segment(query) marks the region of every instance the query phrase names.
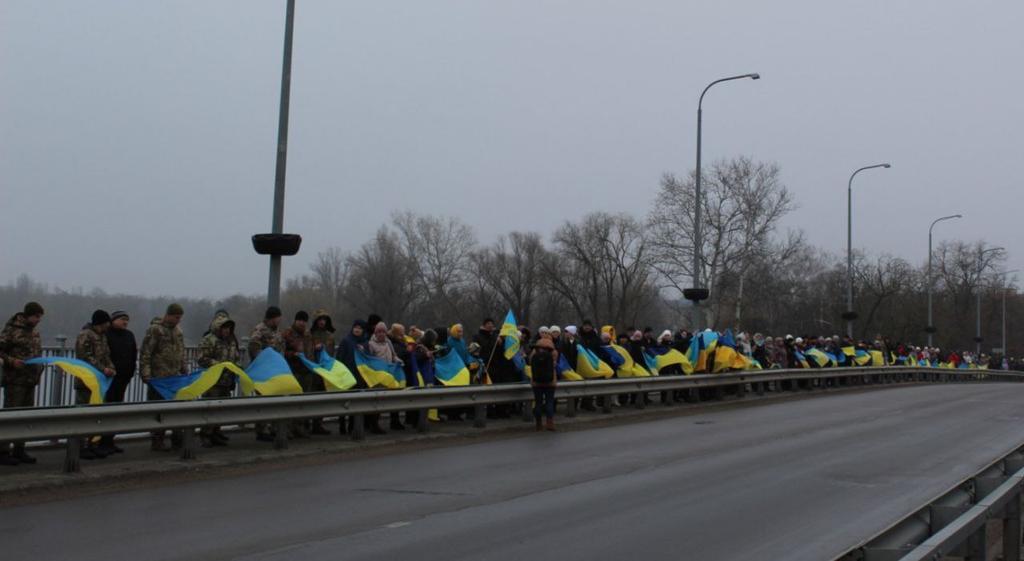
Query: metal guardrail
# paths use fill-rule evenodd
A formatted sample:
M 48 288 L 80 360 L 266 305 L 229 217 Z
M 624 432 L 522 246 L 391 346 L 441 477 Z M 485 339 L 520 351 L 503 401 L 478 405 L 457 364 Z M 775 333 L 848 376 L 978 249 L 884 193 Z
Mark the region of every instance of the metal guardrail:
M 364 438 L 363 416 L 370 414 L 418 410 L 424 418 L 428 409 L 475 408 L 474 425 L 482 429 L 486 424 L 485 406 L 496 404 L 532 401 L 532 390 L 526 383 L 449 388 L 419 388 L 403 390 L 372 390 L 307 394 L 287 396 L 264 396 L 170 402 L 165 401 L 0 410 L 0 441 L 24 441 L 66 438 L 68 443 L 65 471 L 79 471 L 78 452 L 81 438 L 104 433 L 134 433 L 260 422 L 277 424 L 276 448 L 287 447 L 287 424 L 290 419 L 347 416 L 353 419 L 353 439 Z M 910 367 L 862 367 L 853 368 L 747 371 L 724 374 L 617 379 L 562 383 L 557 386 L 556 398 L 568 400 L 568 416 L 574 416 L 576 398 L 639 393 L 666 392 L 669 400 L 673 391 L 733 387 L 741 397 L 748 390 L 761 394 L 771 386 L 778 391 L 784 382 L 794 389 L 810 389 L 841 383 L 852 385 L 906 381 L 1024 381 L 1024 374 L 979 370 L 947 370 Z M 195 430 L 185 430 L 181 457 L 188 459 L 196 456 Z M 611 412 L 610 400 L 605 400 L 605 412 Z M 428 423 L 420 422 L 420 430 L 426 430 Z
M 987 525 L 990 520 L 1002 520 L 1002 561 L 1021 561 L 1022 541 L 1021 504 L 1024 487 L 1024 447 L 1020 447 L 992 463 L 865 542 L 838 557 L 835 561 L 937 561 L 948 556 L 980 561 L 990 559 L 987 536 Z

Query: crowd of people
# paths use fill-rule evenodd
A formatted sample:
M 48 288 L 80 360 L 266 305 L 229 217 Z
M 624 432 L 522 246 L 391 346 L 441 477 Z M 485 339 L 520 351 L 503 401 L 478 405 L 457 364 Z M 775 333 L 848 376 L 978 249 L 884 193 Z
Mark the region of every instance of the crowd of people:
M 357 365 L 358 352 L 403 367 L 409 387 L 421 384 L 413 365 L 423 365 L 449 353 L 457 353 L 470 372 L 470 384 L 532 383 L 534 391 L 534 415 L 537 430 L 554 430 L 554 389 L 560 380 L 580 379 L 567 375 L 585 353 L 609 364 L 621 364 L 625 358 L 653 375 L 676 375 L 718 371 L 712 358 L 674 361 L 661 368 L 652 367 L 651 357 L 673 351 L 693 358 L 697 347 L 704 348 L 708 334 L 746 360 L 748 366 L 765 369 L 813 368 L 866 365 L 858 357 L 869 356 L 868 364 L 917 365 L 1016 369 L 1017 361 L 892 342 L 881 336 L 867 342 L 839 336 L 775 336 L 753 333 L 726 334 L 666 330 L 656 334 L 652 328 L 598 326 L 586 319 L 578 325 L 539 327 L 535 333 L 527 326 L 515 326 L 514 335 L 486 317 L 474 334 L 468 335 L 462 324 L 431 328 L 387 322 L 377 314 L 353 322 L 344 334 L 337 333 L 331 315 L 324 310 L 297 312 L 286 326 L 280 309 L 272 305 L 248 335 L 246 353 L 250 360 L 269 347 L 283 355 L 303 392 L 325 391 L 324 380 L 310 370 L 302 358 L 328 354 L 353 372 L 359 389 L 369 388 Z M 188 374 L 185 339 L 179 325 L 185 309 L 174 303 L 148 324 L 141 345 L 137 345 L 127 312 L 96 310 L 76 338 L 76 356 L 110 379 L 104 402 L 124 402 L 126 389 L 136 373 L 147 386 L 147 400 L 166 399 L 149 384 L 150 380 Z M 45 313 L 40 303 L 30 302 L 7 322 L 0 334 L 0 359 L 5 408 L 30 407 L 44 367 L 26 362 L 43 354 L 38 327 Z M 198 346 L 198 367 L 205 368 L 221 362 L 240 363 L 244 358 L 235 323 L 223 309 L 214 315 Z M 109 433 L 88 439 L 80 451 L 82 459 L 100 459 L 123 451 Z M 33 464 L 37 460 L 27 453 L 24 442 L 0 442 L 0 465 Z M 322 418 L 292 421 L 288 438 L 330 434 Z M 424 422 L 419 411 L 389 414 L 388 430 L 398 431 Z M 221 398 L 232 396 L 238 380 L 228 371 L 202 397 Z M 181 434 L 156 432 L 151 435 L 151 450 L 166 451 L 181 446 Z M 225 446 L 230 438 L 218 427 L 205 427 L 200 431 L 203 446 Z M 436 419 L 461 420 L 474 412 L 455 408 L 442 411 Z M 515 415 L 514 405 L 489 407 L 488 416 L 499 418 Z M 76 378 L 75 403 L 90 403 L 90 390 Z M 256 424 L 256 439 L 271 441 L 276 437 L 270 424 Z M 366 430 L 374 434 L 386 433 L 379 417 L 365 416 Z M 518 337 L 518 349 L 509 357 L 506 337 Z M 338 430 L 343 434 L 353 429 L 351 420 L 341 418 Z M 581 399 L 578 406 L 595 410 L 594 400 Z

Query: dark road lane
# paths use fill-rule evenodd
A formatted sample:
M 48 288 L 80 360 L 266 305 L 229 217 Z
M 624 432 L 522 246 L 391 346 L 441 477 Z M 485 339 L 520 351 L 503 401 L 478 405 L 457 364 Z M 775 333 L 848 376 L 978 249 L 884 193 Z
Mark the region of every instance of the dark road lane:
M 1024 384 L 959 384 L 904 387 L 737 408 L 633 424 L 474 443 L 342 461 L 335 463 L 0 509 L 0 543 L 11 559 L 92 561 L 244 559 L 249 560 L 364 560 L 681 559 L 822 560 L 837 555 L 1024 441 Z

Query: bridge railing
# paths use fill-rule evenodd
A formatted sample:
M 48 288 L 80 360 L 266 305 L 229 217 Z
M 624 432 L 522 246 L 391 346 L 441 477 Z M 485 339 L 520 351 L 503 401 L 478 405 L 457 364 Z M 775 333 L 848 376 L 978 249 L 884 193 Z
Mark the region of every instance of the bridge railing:
M 183 429 L 182 459 L 194 458 L 196 454 L 195 428 L 210 425 L 239 425 L 247 423 L 273 423 L 277 426 L 275 447 L 286 448 L 288 423 L 290 419 L 344 416 L 352 417 L 353 425 L 352 437 L 358 440 L 364 437 L 363 415 L 420 410 L 420 430 L 427 430 L 426 413 L 429 409 L 452 408 L 474 408 L 474 426 L 482 428 L 486 425 L 485 407 L 489 405 L 531 401 L 533 396 L 529 384 L 514 384 L 396 390 L 374 390 L 316 393 L 287 396 L 263 396 L 187 401 L 164 401 L 77 406 L 64 406 L 0 410 L 0 442 L 68 439 L 66 471 L 77 471 L 80 438 L 98 434 L 117 434 Z M 661 392 L 671 403 L 673 392 L 732 387 L 741 398 L 747 391 L 756 392 L 825 388 L 839 384 L 854 385 L 911 381 L 927 382 L 978 381 L 1024 381 L 1024 374 L 979 370 L 951 370 L 908 367 L 862 367 L 848 368 L 748 371 L 721 374 L 597 380 L 558 384 L 555 398 L 566 400 L 568 416 L 575 416 L 576 398 Z M 604 401 L 605 412 L 611 412 L 611 399 Z M 637 407 L 643 407 L 646 399 L 636 399 Z

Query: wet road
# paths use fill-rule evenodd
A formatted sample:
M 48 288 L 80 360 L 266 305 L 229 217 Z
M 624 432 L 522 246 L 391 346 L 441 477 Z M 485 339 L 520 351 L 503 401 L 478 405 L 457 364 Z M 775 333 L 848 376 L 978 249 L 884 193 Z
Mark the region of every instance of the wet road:
M 466 444 L 276 471 L 0 509 L 0 544 L 9 559 L 74 560 L 364 560 L 681 559 L 822 560 L 837 555 L 1024 441 L 1024 384 L 962 384 L 913 386 L 714 411 L 647 422 Z

